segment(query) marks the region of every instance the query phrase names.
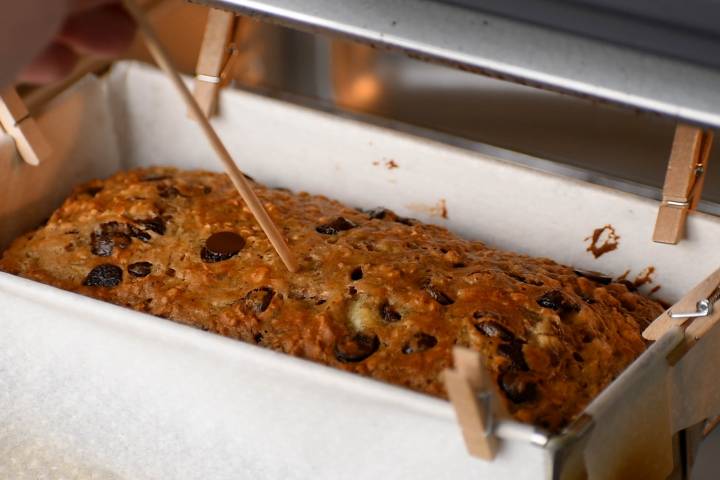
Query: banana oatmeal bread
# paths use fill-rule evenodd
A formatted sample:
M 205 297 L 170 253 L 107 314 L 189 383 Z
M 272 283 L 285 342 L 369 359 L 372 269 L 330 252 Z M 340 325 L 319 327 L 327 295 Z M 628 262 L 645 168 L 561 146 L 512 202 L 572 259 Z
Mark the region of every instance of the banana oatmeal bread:
M 284 233 L 300 264 L 301 272 L 289 275 L 225 174 L 155 168 L 123 173 L 79 187 L 43 227 L 16 240 L 0 259 L 1 270 L 93 297 L 436 396 L 445 396 L 440 374 L 450 363 L 452 346 L 463 345 L 482 352 L 514 417 L 556 431 L 575 417 L 591 399 L 646 348 L 639 332 L 664 310 L 658 303 L 631 291 L 623 284 L 578 272 L 554 262 L 488 248 L 481 243 L 460 239 L 442 228 L 403 218 L 383 208 L 362 212 L 323 197 L 256 186 L 257 192 Z

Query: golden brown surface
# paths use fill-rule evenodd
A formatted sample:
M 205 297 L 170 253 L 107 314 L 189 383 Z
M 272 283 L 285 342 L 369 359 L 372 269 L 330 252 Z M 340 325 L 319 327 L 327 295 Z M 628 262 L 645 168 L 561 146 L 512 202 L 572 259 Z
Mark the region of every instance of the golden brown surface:
M 388 211 L 361 212 L 322 197 L 256 187 L 274 220 L 279 224 L 300 261 L 301 271 L 293 276 L 287 272 L 227 178 L 220 174 L 157 169 L 127 172 L 79 187 L 43 228 L 19 238 L 0 259 L 0 268 L 12 273 L 128 307 L 437 396 L 445 396 L 440 374 L 448 365 L 453 344 L 480 350 L 505 396 L 509 410 L 517 419 L 557 430 L 568 422 L 645 348 L 640 331 L 662 311 L 662 306 L 616 283 L 603 285 L 554 262 L 491 249 L 480 243 L 459 239 L 445 229 L 400 218 Z

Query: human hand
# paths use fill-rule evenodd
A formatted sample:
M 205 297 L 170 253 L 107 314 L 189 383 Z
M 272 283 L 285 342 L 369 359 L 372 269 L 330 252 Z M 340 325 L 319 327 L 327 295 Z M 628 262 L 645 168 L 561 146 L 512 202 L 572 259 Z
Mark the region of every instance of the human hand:
M 22 0 L 0 0 L 0 57 L 4 60 L 0 72 L 0 86 L 13 82 L 40 84 L 56 81 L 70 73 L 81 55 L 91 55 L 101 57 L 111 57 L 121 54 L 130 44 L 134 35 L 134 24 L 119 0 Z

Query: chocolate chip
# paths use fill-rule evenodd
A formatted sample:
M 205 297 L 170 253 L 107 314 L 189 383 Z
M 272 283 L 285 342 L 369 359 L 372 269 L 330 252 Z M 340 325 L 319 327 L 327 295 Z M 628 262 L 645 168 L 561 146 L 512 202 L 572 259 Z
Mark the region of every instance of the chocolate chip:
M 131 264 L 127 267 L 128 272 L 133 276 L 141 278 L 149 275 L 152 271 L 153 264 L 149 262 L 139 262 Z
M 498 353 L 510 360 L 511 368 L 522 371 L 528 371 L 529 367 L 526 362 L 523 352 L 523 342 L 515 340 L 508 343 L 503 343 L 498 346 Z
M 399 313 L 390 306 L 388 302 L 383 302 L 380 307 L 380 316 L 385 322 L 392 323 L 402 320 L 401 314 Z
M 580 311 L 580 307 L 567 299 L 565 295 L 561 292 L 556 290 L 547 292 L 537 300 L 538 305 L 544 308 L 552 309 L 561 313 L 568 313 Z
M 388 220 L 393 221 L 410 226 L 414 225 L 415 221 L 414 219 L 407 218 L 398 216 L 390 210 L 380 207 L 375 208 L 364 212 L 368 214 L 369 219 Z
M 493 320 L 489 320 L 485 319 L 474 323 L 473 324 L 477 331 L 486 336 L 492 338 L 497 338 L 502 341 L 506 341 L 506 342 L 515 340 L 515 335 L 508 329 L 499 323 Z
M 104 187 L 87 187 L 83 193 L 88 195 L 93 198 L 102 191 L 103 191 Z
M 537 399 L 537 386 L 535 383 L 522 378 L 522 375 L 512 371 L 506 371 L 499 376 L 498 380 L 498 384 L 500 388 L 506 395 L 509 400 L 516 404 L 531 402 Z
M 582 299 L 586 304 L 591 305 L 596 303 L 596 300 L 588 295 L 582 294 L 580 295 Z
M 578 362 L 584 362 L 584 359 L 581 354 L 577 352 L 573 352 L 572 357 Z
M 378 350 L 380 345 L 379 338 L 374 334 L 366 334 L 358 333 L 354 335 L 342 338 L 336 343 L 334 351 L 337 360 L 344 363 L 356 363 L 364 361 Z
M 101 224 L 91 235 L 91 252 L 95 255 L 104 257 L 111 256 L 115 247 L 122 249 L 127 248 L 131 243 L 131 239 L 125 232 L 127 226 L 114 221 Z
M 386 209 L 381 207 L 377 207 L 366 212 L 370 220 L 371 219 L 384 219 L 388 214 L 393 213 Z
M 425 333 L 419 332 L 414 335 L 402 348 L 402 354 L 410 354 L 424 352 L 434 347 L 438 344 L 436 337 Z
M 128 231 L 128 235 L 133 238 L 136 238 L 146 243 L 150 241 L 152 238 L 150 234 L 132 225 L 127 226 Z
M 98 234 L 94 232 L 91 235 L 91 251 L 94 255 L 103 257 L 107 257 L 112 255 L 114 247 L 114 241 L 112 236 L 104 234 Z
M 351 271 L 350 276 L 351 280 L 354 281 L 358 281 L 362 279 L 363 277 L 363 271 L 361 267 L 357 267 Z
M 176 270 L 172 268 L 167 268 L 165 272 L 165 275 L 171 277 L 175 277 L 176 273 Z
M 354 286 L 350 286 L 349 288 L 348 286 L 348 293 L 352 296 L 356 295 L 357 294 L 357 290 Z
M 452 268 L 465 268 L 467 265 L 464 263 L 462 262 L 452 263 Z
M 214 263 L 227 260 L 233 257 L 239 253 L 245 245 L 245 241 L 243 237 L 233 232 L 222 232 L 211 235 L 206 241 L 205 245 L 201 251 L 201 259 L 207 263 Z
M 535 286 L 542 286 L 543 282 L 539 280 L 532 279 L 525 275 L 520 274 L 515 272 L 506 272 L 506 275 L 522 283 Z
M 357 225 L 351 221 L 343 217 L 339 217 L 329 223 L 325 224 L 316 227 L 316 231 L 321 234 L 328 235 L 335 235 L 342 231 L 346 231 L 357 227 Z
M 149 219 L 141 220 L 137 221 L 148 229 L 146 230 L 150 230 L 160 235 L 164 235 L 166 232 L 166 228 L 165 221 L 160 217 L 157 217 Z
M 276 292 L 271 287 L 261 287 L 250 291 L 245 296 L 243 301 L 245 306 L 248 311 L 258 314 L 265 312 L 268 308 Z
M 123 272 L 121 268 L 111 264 L 101 264 L 92 269 L 84 280 L 83 285 L 91 287 L 103 287 L 110 288 L 118 286 L 122 282 Z
M 260 344 L 262 341 L 264 337 L 262 333 L 258 333 L 254 335 L 254 340 L 256 344 Z
M 450 305 L 454 303 L 454 300 L 452 299 L 446 294 L 436 288 L 432 285 L 428 283 L 424 286 L 425 291 L 429 294 L 431 298 L 440 304 L 444 306 Z
M 161 198 L 173 198 L 181 195 L 179 190 L 176 187 L 164 184 L 161 184 L 156 187 Z
M 212 187 L 204 185 L 203 188 L 203 193 L 206 195 L 210 194 L 212 191 Z

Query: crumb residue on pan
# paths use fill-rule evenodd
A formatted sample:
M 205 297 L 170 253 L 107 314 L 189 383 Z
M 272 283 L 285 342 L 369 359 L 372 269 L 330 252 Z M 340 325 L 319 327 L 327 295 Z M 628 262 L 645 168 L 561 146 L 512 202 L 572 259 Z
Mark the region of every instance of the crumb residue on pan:
M 447 203 L 445 199 L 440 199 L 437 204 L 433 205 L 429 205 L 416 203 L 407 205 L 407 208 L 416 212 L 425 214 L 436 217 L 439 217 L 446 220 L 449 218 Z
M 592 235 L 586 238 L 585 241 L 591 241 L 586 250 L 586 251 L 591 252 L 596 259 L 603 255 L 618 248 L 620 237 L 612 226 L 608 224 L 600 228 L 595 229 Z
M 637 275 L 633 281 L 627 280 L 630 273 L 629 269 L 615 279 L 615 282 L 625 284 L 630 291 L 635 291 L 644 285 L 653 283 L 654 281 L 652 277 L 656 270 L 654 266 L 648 266 Z M 650 292 L 651 294 L 657 292 L 661 287 L 660 285 L 656 285 Z
M 616 282 L 620 282 L 621 283 L 627 281 L 627 277 L 628 277 L 630 273 L 630 269 L 628 269 L 622 274 L 618 277 L 617 276 Z
M 373 167 L 374 166 L 381 166 L 381 162 L 388 170 L 393 170 L 399 168 L 399 164 L 393 159 L 383 159 L 383 161 L 382 162 L 378 160 L 372 162 Z
M 448 213 L 447 204 L 445 199 L 441 199 L 439 203 L 440 213 L 441 218 L 446 219 L 448 219 Z
M 646 284 L 653 283 L 652 275 L 655 271 L 655 266 L 648 266 L 642 271 L 638 274 L 633 282 L 636 289 Z

